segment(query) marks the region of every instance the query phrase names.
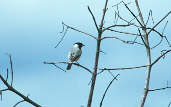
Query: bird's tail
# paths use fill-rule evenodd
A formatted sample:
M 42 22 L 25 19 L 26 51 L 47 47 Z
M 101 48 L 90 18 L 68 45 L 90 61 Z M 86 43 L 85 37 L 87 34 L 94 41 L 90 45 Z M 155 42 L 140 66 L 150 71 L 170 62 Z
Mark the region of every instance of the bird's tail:
M 72 63 L 69 63 L 67 67 L 67 70 L 70 70 L 72 65 Z

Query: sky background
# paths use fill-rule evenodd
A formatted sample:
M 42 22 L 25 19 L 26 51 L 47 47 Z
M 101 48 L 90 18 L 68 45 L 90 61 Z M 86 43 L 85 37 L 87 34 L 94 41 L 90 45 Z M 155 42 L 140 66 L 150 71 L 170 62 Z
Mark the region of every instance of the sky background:
M 25 95 L 30 97 L 33 100 L 44 107 L 79 107 L 82 105 L 86 106 L 87 104 L 90 87 L 89 83 L 91 76 L 88 72 L 80 68 L 73 66 L 71 70 L 67 72 L 64 72 L 51 65 L 46 65 L 42 63 L 45 61 L 54 62 L 63 61 L 67 61 L 67 56 L 74 42 L 81 42 L 86 45 L 83 50 L 82 56 L 78 62 L 93 70 L 96 47 L 96 43 L 95 40 L 83 34 L 70 30 L 67 33 L 64 39 L 58 47 L 54 48 L 62 36 L 58 34 L 62 29 L 62 21 L 67 24 L 92 34 L 97 35 L 96 29 L 93 23 L 93 21 L 87 9 L 88 4 L 95 15 L 98 25 L 100 22 L 105 0 L 26 0 L 0 0 L 0 72 L 5 77 L 6 68 L 9 68 L 9 59 L 5 53 L 10 53 L 12 56 L 14 67 L 14 87 Z M 139 105 L 144 86 L 145 74 L 145 69 L 136 69 L 138 70 L 113 71 L 114 75 L 120 74 L 119 79 L 112 84 L 103 102 L 103 107 L 136 107 Z M 101 54 L 100 57 L 99 68 L 108 67 L 126 67 L 144 65 L 146 64 L 146 56 L 145 47 L 138 45 L 129 45 L 113 39 L 107 39 L 102 42 L 102 46 L 101 49 L 107 54 Z M 167 80 L 171 87 L 171 54 L 168 54 L 164 60 L 163 59 L 153 67 L 151 75 L 150 85 L 150 89 L 165 87 Z M 170 0 L 139 0 L 139 3 L 146 21 L 149 10 L 152 9 L 155 23 L 167 13 L 171 10 L 170 6 L 171 2 Z M 167 107 L 167 106 L 171 100 L 171 89 L 153 92 L 149 92 L 145 106 L 146 107 Z M 92 107 L 98 107 L 100 103 L 103 94 L 107 86 L 112 79 L 112 77 L 108 72 L 100 74 L 97 78 L 92 105 Z M 3 99 L 0 103 L 0 107 L 12 107 L 16 102 L 21 100 L 21 98 L 10 92 L 3 92 Z M 114 8 L 111 6 L 121 1 L 117 0 L 109 0 L 109 10 L 105 19 L 105 26 L 113 22 L 114 16 Z M 153 62 L 160 54 L 160 51 L 164 49 L 170 49 L 165 41 L 161 46 L 152 50 L 152 58 Z M 106 32 L 103 36 L 112 36 L 112 35 L 120 37 L 126 40 L 133 40 L 135 37 L 124 35 L 120 35 L 113 33 Z M 165 33 L 169 41 L 171 41 L 171 25 L 169 21 Z M 122 16 L 131 19 L 128 11 L 126 11 L 122 5 L 120 9 Z M 154 32 L 149 39 L 155 41 L 150 45 L 154 45 L 159 38 Z M 167 20 L 171 21 L 171 15 L 157 28 L 161 32 Z M 128 6 L 135 12 L 136 12 L 134 0 L 125 1 L 128 2 L 133 2 Z M 25 102 L 17 106 L 19 107 L 30 107 L 32 106 Z M 137 29 L 126 29 L 133 32 L 137 32 Z M 2 82 L 0 82 L 0 89 L 4 88 Z M 65 69 L 67 65 L 58 65 Z

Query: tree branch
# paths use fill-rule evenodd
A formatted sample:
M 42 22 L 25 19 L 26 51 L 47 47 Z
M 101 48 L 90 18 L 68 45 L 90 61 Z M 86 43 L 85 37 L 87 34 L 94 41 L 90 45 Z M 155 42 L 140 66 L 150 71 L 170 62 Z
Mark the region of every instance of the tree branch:
M 98 39 L 94 36 L 88 33 L 82 31 L 70 26 L 65 24 L 66 23 L 63 23 L 65 26 L 71 29 L 84 34 L 89 36 L 97 40 Z
M 88 5 L 88 9 L 93 19 L 95 26 L 98 32 L 98 28 L 96 20 L 90 8 L 89 7 Z
M 159 22 L 154 25 L 148 33 L 147 35 L 149 35 L 152 30 L 156 27 L 167 17 L 168 17 L 169 14 L 171 14 L 171 11 L 169 11 Z
M 171 52 L 171 50 L 168 50 L 165 52 L 157 58 L 155 59 L 157 60 L 152 61 L 154 62 L 149 65 L 145 65 L 132 67 L 116 68 L 108 68 L 98 69 L 102 71 L 97 74 L 99 74 L 107 70 L 111 70 L 109 71 L 114 70 L 124 70 L 135 69 L 142 68 L 155 65 L 158 61 L 168 53 Z
M 171 88 L 171 87 L 168 87 L 167 85 L 167 87 L 155 89 L 149 90 L 147 91 L 155 91 L 164 90 L 170 88 Z
M 127 41 L 123 40 L 118 37 L 114 36 L 107 36 L 102 38 L 101 39 L 101 40 L 108 39 L 110 38 L 119 40 L 123 42 L 123 43 L 130 44 L 134 44 L 145 45 L 143 44 L 138 42 L 137 43 L 135 38 L 134 41 Z
M 51 64 L 55 66 L 57 65 L 55 64 L 70 64 L 67 62 L 42 62 L 45 64 Z M 82 68 L 86 70 L 87 71 L 92 74 L 92 71 L 86 67 L 77 63 L 72 63 L 72 64 Z M 62 70 L 63 70 L 63 69 L 62 68 Z
M 35 106 L 36 107 L 41 107 L 41 106 L 29 98 L 25 96 L 18 91 L 10 85 L 8 83 L 2 76 L 1 74 L 0 77 L 0 78 L 4 84 L 5 85 L 7 86 L 8 90 L 13 92 L 22 98 L 27 102 Z
M 102 27 L 103 29 L 104 20 L 107 9 L 108 0 L 106 0 L 105 5 L 103 11 L 103 13 L 100 26 L 98 30 L 98 36 L 96 48 L 96 53 L 94 67 L 94 72 L 92 74 L 92 79 L 90 91 L 88 100 L 87 107 L 91 107 L 92 101 L 94 90 L 96 80 L 97 72 L 98 65 L 99 59 L 100 50 L 101 40 L 102 34 L 103 32 Z
M 15 107 L 19 104 L 25 101 L 26 100 L 22 100 L 18 102 L 12 107 Z
M 102 107 L 103 102 L 106 94 L 109 88 L 114 81 L 115 80 L 117 80 L 117 77 L 121 74 L 117 74 L 110 82 L 107 87 L 104 93 L 100 103 L 100 107 Z

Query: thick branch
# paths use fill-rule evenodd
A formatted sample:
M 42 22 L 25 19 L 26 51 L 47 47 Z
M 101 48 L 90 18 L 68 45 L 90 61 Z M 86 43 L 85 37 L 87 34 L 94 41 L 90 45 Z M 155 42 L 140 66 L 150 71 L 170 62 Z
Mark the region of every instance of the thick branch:
M 5 85 L 7 86 L 8 90 L 13 92 L 19 96 L 23 98 L 23 100 L 24 100 L 29 103 L 35 106 L 36 107 L 42 107 L 40 105 L 33 101 L 29 98 L 25 96 L 18 91 L 10 85 L 8 83 L 2 76 L 1 74 L 0 77 L 0 78 L 4 84 Z
M 98 36 L 96 48 L 96 53 L 94 67 L 94 73 L 93 71 L 91 86 L 89 95 L 87 107 L 91 107 L 92 101 L 94 90 L 96 80 L 97 72 L 98 65 L 99 59 L 100 50 L 101 40 L 103 30 L 102 32 L 102 30 L 104 22 L 104 20 L 107 9 L 108 0 L 106 0 L 105 5 L 103 11 L 103 13 L 100 26 L 98 30 Z

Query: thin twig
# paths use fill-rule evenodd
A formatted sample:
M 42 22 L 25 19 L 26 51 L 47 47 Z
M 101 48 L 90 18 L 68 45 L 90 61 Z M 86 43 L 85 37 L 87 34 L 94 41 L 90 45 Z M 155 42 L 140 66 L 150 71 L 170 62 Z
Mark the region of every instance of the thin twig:
M 8 79 L 8 73 L 9 75 L 8 71 L 8 67 L 6 71 L 7 71 L 6 78 L 6 82 Z
M 15 107 L 19 104 L 25 101 L 26 100 L 22 100 L 18 102 L 12 107 Z
M 135 23 L 131 23 L 135 18 L 135 17 L 129 21 L 128 21 L 120 16 L 119 13 L 115 12 L 121 20 L 122 20 L 127 23 L 135 26 L 136 27 L 142 27 L 137 25 Z M 139 16 L 139 15 L 138 14 L 138 16 Z M 136 17 L 137 17 L 137 16 L 136 15 Z
M 123 40 L 118 37 L 114 36 L 107 36 L 105 37 L 104 37 L 100 40 L 109 39 L 110 38 L 119 40 L 123 42 L 123 43 L 130 44 L 135 44 L 144 45 L 144 44 L 134 41 L 137 39 L 135 39 L 132 41 L 127 41 Z
M 68 30 L 68 28 L 67 26 L 66 30 L 62 21 L 63 28 L 62 32 L 59 33 L 62 34 L 63 33 L 61 40 L 59 41 L 55 47 L 56 49 L 63 40 Z
M 84 34 L 93 38 L 97 40 L 97 38 L 91 34 L 88 33 L 77 29 L 75 28 L 65 24 L 66 23 L 63 23 L 65 26 L 71 29 Z
M 127 27 L 131 25 L 130 23 L 126 24 L 116 25 L 112 25 L 108 27 L 103 29 L 103 32 L 111 28 L 118 27 Z
M 121 2 L 123 2 L 125 6 L 132 15 L 137 21 L 141 26 L 142 27 L 144 26 L 142 24 L 137 17 L 130 9 L 124 1 Z
M 89 6 L 88 5 L 88 9 L 93 19 L 95 26 L 98 32 L 98 26 L 95 18 Z
M 125 70 L 134 69 L 143 68 L 151 65 L 144 65 L 140 66 L 130 67 L 116 68 L 108 68 L 98 69 L 102 71 L 97 74 L 99 74 L 105 71 L 106 70 Z
M 149 90 L 147 91 L 155 91 L 164 90 L 170 88 L 171 88 L 171 87 L 168 87 L 167 85 L 167 87 L 155 89 Z
M 10 64 L 11 74 L 11 87 L 13 84 L 13 77 L 14 73 L 13 72 L 13 65 L 11 55 L 12 54 L 8 54 L 10 60 Z
M 154 22 L 152 14 L 152 10 L 150 9 L 148 17 L 145 25 L 147 25 L 150 17 L 152 18 L 152 21 L 154 25 Z
M 168 20 L 165 24 L 164 29 L 163 27 L 162 35 L 163 35 L 166 27 L 168 23 Z
M 157 21 L 159 22 L 155 24 L 147 34 L 148 35 L 149 35 L 151 31 L 161 23 L 170 13 L 171 15 L 171 11 L 170 11 L 159 21 Z
M 114 81 L 115 79 L 116 81 L 117 77 L 121 74 L 117 74 L 110 82 L 107 87 L 104 93 L 100 103 L 100 107 L 102 107 L 103 102 L 106 94 L 109 88 Z
M 168 53 L 171 52 L 171 50 L 165 50 L 165 52 L 157 58 L 155 59 L 157 60 L 152 61 L 154 62 L 150 64 L 152 65 L 145 65 L 132 67 L 116 68 L 108 68 L 98 69 L 102 71 L 97 74 L 97 75 L 107 70 L 124 70 L 135 69 L 142 68 L 155 65 L 160 59 Z
M 138 34 L 128 32 L 120 31 L 112 29 L 108 29 L 108 30 L 118 33 L 130 35 L 137 36 L 141 36 Z

